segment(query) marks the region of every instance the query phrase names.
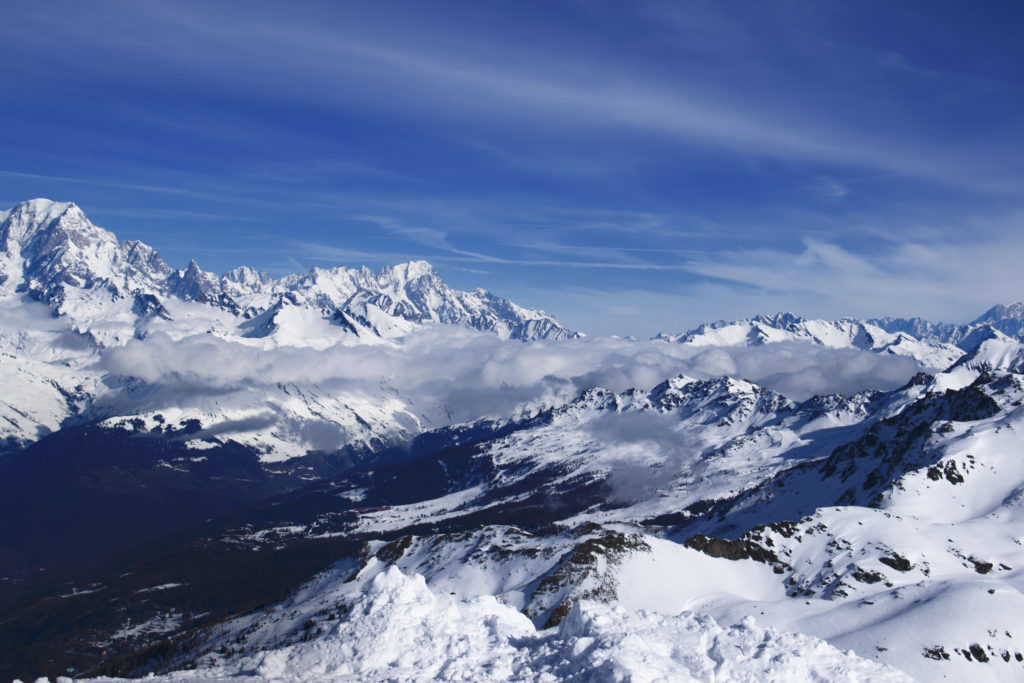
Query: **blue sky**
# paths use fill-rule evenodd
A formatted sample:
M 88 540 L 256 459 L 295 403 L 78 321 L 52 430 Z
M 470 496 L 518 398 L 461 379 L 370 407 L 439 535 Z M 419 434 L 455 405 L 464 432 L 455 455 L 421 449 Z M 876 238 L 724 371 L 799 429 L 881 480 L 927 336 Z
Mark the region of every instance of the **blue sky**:
M 40 2 L 7 8 L 0 32 L 0 203 L 6 207 L 36 195 L 77 202 L 98 225 L 155 246 L 173 267 L 195 258 L 206 271 L 253 264 L 277 275 L 321 265 L 377 266 L 417 258 L 429 259 L 452 286 L 485 288 L 555 315 L 567 325 L 595 334 L 673 333 L 710 320 L 786 310 L 810 316 L 919 315 L 952 322 L 972 318 L 994 303 L 1024 299 L 1024 116 L 1024 7 L 1012 2 L 410 2 Z

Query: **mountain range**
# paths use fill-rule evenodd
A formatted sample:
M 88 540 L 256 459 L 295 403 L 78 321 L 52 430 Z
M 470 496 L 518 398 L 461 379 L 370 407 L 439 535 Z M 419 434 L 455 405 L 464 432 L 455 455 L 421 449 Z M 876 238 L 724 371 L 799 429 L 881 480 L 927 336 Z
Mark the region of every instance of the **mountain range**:
M 114 234 L 93 225 L 77 205 L 40 199 L 23 202 L 0 216 L 0 286 L 4 294 L 24 292 L 78 323 L 100 312 L 124 314 L 129 309 L 138 319 L 150 316 L 168 317 L 162 301 L 171 297 L 188 302 L 198 302 L 232 314 L 240 325 L 263 314 L 264 320 L 246 327 L 246 336 L 265 336 L 278 329 L 273 319 L 289 304 L 315 311 L 350 334 L 388 337 L 409 329 L 405 323 L 443 323 L 494 332 L 500 337 L 526 340 L 570 338 L 576 336 L 541 311 L 528 310 L 484 290 L 465 292 L 448 288 L 430 264 L 420 260 L 382 269 L 377 274 L 366 268 L 313 268 L 307 273 L 274 279 L 261 271 L 242 266 L 218 276 L 202 271 L 193 259 L 184 270 L 172 270 L 154 249 L 138 241 L 119 242 Z M 118 338 L 100 337 L 96 343 L 116 342 Z
M 786 313 L 707 325 L 647 341 L 596 340 L 562 328 L 553 318 L 484 292 L 453 291 L 425 261 L 380 270 L 332 268 L 277 279 L 245 267 L 215 277 L 195 264 L 173 271 L 152 248 L 96 228 L 75 205 L 34 199 L 0 215 L 0 523 L 0 676 L 156 676 L 153 680 L 558 680 L 563 678 L 721 680 L 1019 680 L 1024 670 L 1020 614 L 1024 608 L 1024 303 L 997 307 L 960 326 L 917 319 L 810 320 Z M 854 382 L 853 391 L 781 391 Z

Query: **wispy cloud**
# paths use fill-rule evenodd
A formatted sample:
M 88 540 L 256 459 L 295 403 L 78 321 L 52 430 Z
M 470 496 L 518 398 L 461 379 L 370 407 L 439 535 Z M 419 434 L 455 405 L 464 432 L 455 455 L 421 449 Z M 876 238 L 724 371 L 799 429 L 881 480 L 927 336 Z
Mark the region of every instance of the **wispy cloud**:
M 395 109 L 414 106 L 424 113 L 456 120 L 486 116 L 494 121 L 527 119 L 530 125 L 562 130 L 579 125 L 652 134 L 684 144 L 719 148 L 736 154 L 841 164 L 991 192 L 1019 192 L 1024 186 L 1022 176 L 989 173 L 987 161 L 961 149 L 953 159 L 949 151 L 853 126 L 838 127 L 830 110 L 786 107 L 784 100 L 761 93 L 716 90 L 688 72 L 671 79 L 587 52 L 570 61 L 550 45 L 529 52 L 461 38 L 458 51 L 445 47 L 445 39 L 387 40 L 380 25 L 359 16 L 331 14 L 323 11 L 285 12 L 264 5 L 269 13 L 243 11 L 235 4 L 195 5 L 185 13 L 176 5 L 153 2 L 131 7 L 118 21 L 142 31 L 96 31 L 86 16 L 81 25 L 58 24 L 61 31 L 80 42 L 99 45 L 108 53 L 138 54 L 191 71 L 234 91 L 241 89 L 324 105 L 351 107 L 354 93 L 372 93 L 362 106 Z
M 802 251 L 765 250 L 725 252 L 688 265 L 688 270 L 695 274 L 747 287 L 776 299 L 804 306 L 806 312 L 835 315 L 836 310 L 854 316 L 895 315 L 919 315 L 933 319 L 955 322 L 973 317 L 993 304 L 1019 299 L 1024 291 L 1024 272 L 1020 271 L 1018 255 L 1024 251 L 1024 240 L 1014 235 L 995 240 L 974 242 L 909 242 L 890 244 L 872 254 L 854 253 L 836 244 L 808 239 Z
M 122 180 L 112 179 L 103 179 L 91 177 L 75 177 L 32 173 L 8 170 L 0 170 L 0 177 L 17 178 L 51 181 L 84 185 L 88 185 L 135 191 L 187 196 L 206 199 L 214 198 L 215 195 L 184 188 L 159 185 L 140 184 Z
M 91 207 L 91 211 L 97 214 L 121 216 L 133 218 L 194 221 L 199 220 L 208 221 L 233 221 L 252 222 L 252 217 L 198 211 L 193 211 L 185 209 L 134 209 L 114 207 Z
M 850 194 L 849 188 L 834 178 L 827 176 L 818 176 L 811 185 L 811 189 L 816 193 L 827 198 L 840 199 L 845 197 Z

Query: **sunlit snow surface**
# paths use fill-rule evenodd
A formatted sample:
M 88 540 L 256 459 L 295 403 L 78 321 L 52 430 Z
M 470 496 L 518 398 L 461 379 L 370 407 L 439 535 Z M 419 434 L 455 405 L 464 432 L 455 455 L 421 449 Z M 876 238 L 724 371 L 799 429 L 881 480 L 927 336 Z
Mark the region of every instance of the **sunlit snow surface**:
M 320 638 L 220 666 L 153 677 L 146 681 L 306 681 L 547 681 L 576 680 L 613 681 L 906 681 L 910 679 L 898 671 L 838 650 L 817 638 L 762 628 L 752 617 L 725 629 L 709 617 L 683 613 L 674 616 L 591 603 L 578 603 L 558 628 L 539 633 L 524 615 L 488 596 L 458 601 L 431 591 L 421 576 L 409 577 L 393 567 L 377 575 L 353 606 L 349 616 Z

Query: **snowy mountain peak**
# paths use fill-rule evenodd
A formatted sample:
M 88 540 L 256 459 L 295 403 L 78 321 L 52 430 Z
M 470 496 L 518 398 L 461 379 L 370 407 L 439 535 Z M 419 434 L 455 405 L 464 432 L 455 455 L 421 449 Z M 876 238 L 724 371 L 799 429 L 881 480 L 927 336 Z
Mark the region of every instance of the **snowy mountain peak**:
M 790 329 L 808 321 L 804 318 L 796 315 L 790 312 L 780 312 L 775 314 L 760 314 L 751 319 L 754 322 L 761 323 L 779 329 Z
M 382 283 L 407 283 L 425 277 L 438 277 L 437 272 L 433 265 L 424 260 L 416 260 L 392 266 L 385 266 L 378 272 L 377 277 L 378 281 Z
M 135 243 L 120 245 L 113 234 L 90 223 L 80 208 L 73 204 L 38 199 L 20 204 L 9 212 L 0 227 L 0 285 L 4 294 L 25 290 L 37 298 L 59 308 L 66 298 L 69 287 L 80 290 L 98 289 L 103 285 L 111 287 L 114 293 L 135 288 L 128 280 L 141 276 L 144 281 L 152 280 L 150 270 L 163 276 L 164 264 L 154 252 Z
M 984 324 L 996 322 L 1009 319 L 1024 321 L 1024 302 L 1017 301 L 1008 305 L 998 304 L 987 311 L 972 322 L 972 324 Z
M 971 322 L 965 324 L 935 323 L 916 317 L 907 319 L 901 318 L 885 318 L 871 319 L 865 322 L 876 325 L 889 332 L 905 332 L 920 340 L 935 343 L 953 344 L 966 351 L 970 351 L 977 343 L 974 334 L 981 328 L 989 326 L 1011 337 L 1024 338 L 1024 303 L 1017 302 L 1007 305 L 996 305 Z
M 233 282 L 252 285 L 261 284 L 265 285 L 271 282 L 271 278 L 266 272 L 245 266 L 241 266 L 225 272 L 222 276 L 223 279 Z
M 17 249 L 24 252 L 36 239 L 42 239 L 44 244 L 35 248 L 39 252 L 63 239 L 71 240 L 78 248 L 85 248 L 90 240 L 109 241 L 116 240 L 112 234 L 92 225 L 78 206 L 69 202 L 55 202 L 44 199 L 34 199 L 20 204 L 13 208 L 0 226 L 0 242 L 5 250 Z
M 203 303 L 212 303 L 218 300 L 221 291 L 220 280 L 215 275 L 202 271 L 194 258 L 184 270 L 175 271 L 168 279 L 167 286 L 171 293 L 187 301 L 195 301 Z
M 43 224 L 51 222 L 73 208 L 82 211 L 72 202 L 58 202 L 44 198 L 36 198 L 19 203 L 8 211 L 8 218 L 14 219 L 20 222 L 35 224 Z
M 949 372 L 953 372 L 958 368 L 965 368 L 987 372 L 996 371 L 1018 373 L 1024 371 L 1024 344 L 992 328 L 985 328 L 985 335 L 979 339 L 975 348 L 963 357 L 951 368 Z
M 153 287 L 159 287 L 170 275 L 172 271 L 166 264 L 158 252 L 151 247 L 141 242 L 133 240 L 127 240 L 121 244 L 118 256 L 126 271 L 126 275 L 132 280 L 143 279 L 148 279 Z
M 745 419 L 756 413 L 766 415 L 774 415 L 792 408 L 791 402 L 780 394 L 745 380 L 728 377 L 719 377 L 697 380 L 681 375 L 661 383 L 652 390 L 649 396 L 651 403 L 663 411 L 684 411 L 691 414 L 704 412 L 718 420 L 732 421 L 736 419 Z
M 989 326 L 1011 337 L 1024 338 L 1024 302 L 1017 301 L 1008 305 L 997 305 L 987 311 L 981 316 L 970 323 L 968 327 Z M 961 348 L 969 348 L 962 344 Z
M 698 379 L 681 374 L 674 377 L 667 379 L 656 386 L 651 391 L 652 398 L 658 397 L 670 392 L 677 392 L 681 391 L 686 387 L 698 381 Z
M 245 266 L 241 266 L 225 272 L 221 277 L 221 287 L 226 294 L 235 298 L 250 295 L 263 293 L 273 286 L 274 281 L 266 272 Z

